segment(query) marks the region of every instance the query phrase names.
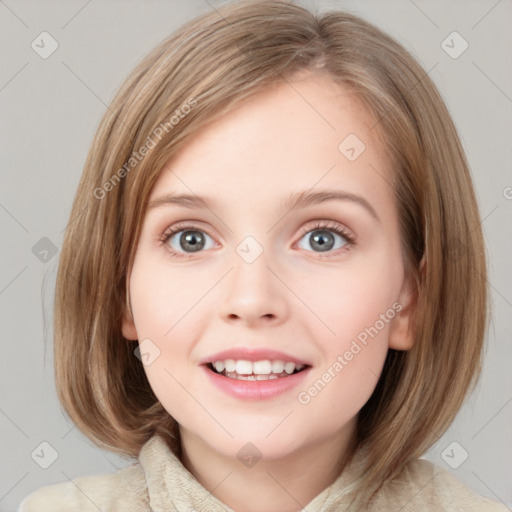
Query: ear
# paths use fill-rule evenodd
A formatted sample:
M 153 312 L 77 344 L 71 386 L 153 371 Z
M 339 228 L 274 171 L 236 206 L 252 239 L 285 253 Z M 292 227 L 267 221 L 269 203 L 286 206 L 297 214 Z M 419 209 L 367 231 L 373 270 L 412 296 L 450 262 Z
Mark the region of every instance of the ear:
M 389 348 L 397 350 L 409 350 L 414 345 L 414 334 L 412 326 L 414 315 L 416 311 L 417 297 L 417 290 L 414 289 L 409 279 L 405 280 L 398 300 L 395 304 L 394 308 L 397 313 L 395 317 L 391 321 L 388 344 Z M 426 263 L 424 256 L 420 263 L 420 274 L 423 274 Z
M 131 311 L 131 307 L 129 303 L 129 296 L 123 306 L 122 323 L 122 333 L 125 339 L 130 340 L 137 340 L 138 336 L 133 318 Z
M 127 318 L 123 317 L 122 329 L 122 333 L 125 339 L 134 341 L 138 339 L 137 331 L 136 330 L 135 325 L 132 318 Z

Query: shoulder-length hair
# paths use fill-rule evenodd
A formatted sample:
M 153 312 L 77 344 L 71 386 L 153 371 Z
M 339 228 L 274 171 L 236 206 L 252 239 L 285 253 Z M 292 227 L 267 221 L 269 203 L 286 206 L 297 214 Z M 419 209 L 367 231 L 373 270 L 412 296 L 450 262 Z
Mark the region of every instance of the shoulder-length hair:
M 165 163 L 203 124 L 212 122 L 247 97 L 299 72 L 324 73 L 351 90 L 374 118 L 375 133 L 382 137 L 393 174 L 393 183 L 399 212 L 403 261 L 417 298 L 414 322 L 415 343 L 409 351 L 390 350 L 375 391 L 358 415 L 357 447 L 368 446 L 368 460 L 359 480 L 362 485 L 379 485 L 397 474 L 408 461 L 423 454 L 447 429 L 478 377 L 488 316 L 485 252 L 477 204 L 465 154 L 448 110 L 429 75 L 398 42 L 361 18 L 340 11 L 318 15 L 285 0 L 233 2 L 189 21 L 147 55 L 127 78 L 103 117 L 91 147 L 76 194 L 61 253 L 55 297 L 54 338 L 56 384 L 61 404 L 78 427 L 100 447 L 136 457 L 144 443 L 156 434 L 162 435 L 177 454 L 180 449 L 175 420 L 165 411 L 150 388 L 141 361 L 134 355 L 135 343 L 122 337 L 122 315 L 131 315 L 127 284 L 151 188 Z

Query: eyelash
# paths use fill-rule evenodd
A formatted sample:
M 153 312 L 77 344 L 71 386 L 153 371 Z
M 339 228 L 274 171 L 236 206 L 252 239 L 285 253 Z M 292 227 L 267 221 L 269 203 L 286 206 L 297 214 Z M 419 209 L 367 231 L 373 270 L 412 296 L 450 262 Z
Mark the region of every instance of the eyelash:
M 344 227 L 325 221 L 318 221 L 313 227 L 309 226 L 301 229 L 300 239 L 305 235 L 313 231 L 322 230 L 333 232 L 342 237 L 346 240 L 346 244 L 342 248 L 335 251 L 328 251 L 335 253 L 348 249 L 356 244 L 355 237 Z M 204 229 L 194 224 L 182 223 L 178 223 L 171 227 L 167 228 L 160 238 L 161 244 L 165 244 L 165 242 L 175 234 L 184 231 L 197 231 L 205 233 L 209 235 Z M 184 257 L 191 256 L 193 254 L 181 253 L 177 252 L 168 247 L 167 249 L 172 257 Z M 332 255 L 317 253 L 321 258 L 327 258 L 332 257 Z
M 317 221 L 313 227 L 309 226 L 306 226 L 301 229 L 300 239 L 305 235 L 313 231 L 322 230 L 334 232 L 346 240 L 346 244 L 342 248 L 335 251 L 329 251 L 327 254 L 317 253 L 321 258 L 326 258 L 338 255 L 339 251 L 343 251 L 355 245 L 355 237 L 344 227 L 334 223 L 326 221 Z

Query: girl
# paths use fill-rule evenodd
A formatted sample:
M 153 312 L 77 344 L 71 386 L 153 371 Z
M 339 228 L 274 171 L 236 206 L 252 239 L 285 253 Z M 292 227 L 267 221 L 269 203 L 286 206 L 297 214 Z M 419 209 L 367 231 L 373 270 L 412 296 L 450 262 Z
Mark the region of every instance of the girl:
M 477 378 L 487 320 L 486 268 L 479 215 L 466 159 L 446 107 L 426 73 L 397 42 L 360 18 L 336 11 L 317 17 L 293 3 L 275 0 L 234 3 L 189 22 L 139 64 L 119 92 L 102 121 L 85 165 L 61 254 L 55 303 L 55 369 L 60 401 L 81 430 L 103 448 L 139 458 L 134 464 L 110 475 L 92 476 L 39 489 L 24 500 L 19 511 L 99 510 L 152 511 L 174 510 L 259 512 L 372 510 L 499 511 L 507 507 L 475 495 L 441 468 L 418 458 L 445 432 Z

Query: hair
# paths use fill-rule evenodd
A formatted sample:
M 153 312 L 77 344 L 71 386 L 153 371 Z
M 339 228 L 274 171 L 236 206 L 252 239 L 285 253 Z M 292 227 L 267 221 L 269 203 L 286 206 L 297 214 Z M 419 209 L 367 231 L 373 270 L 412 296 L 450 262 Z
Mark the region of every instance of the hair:
M 393 183 L 399 215 L 404 268 L 415 295 L 414 346 L 408 351 L 389 350 L 380 379 L 373 393 L 358 415 L 355 448 L 368 447 L 368 457 L 357 481 L 358 488 L 379 486 L 399 473 L 407 462 L 423 454 L 446 430 L 478 378 L 488 317 L 485 251 L 477 204 L 469 167 L 455 127 L 440 94 L 426 72 L 398 42 L 363 19 L 348 13 L 335 11 L 316 15 L 296 4 L 282 0 L 231 2 L 191 20 L 162 42 L 139 63 L 120 88 L 101 121 L 88 155 L 74 201 L 62 248 L 57 279 L 54 314 L 55 373 L 58 396 L 66 412 L 86 436 L 103 448 L 136 458 L 145 442 L 158 433 L 177 455 L 181 451 L 176 421 L 166 412 L 151 389 L 140 360 L 134 355 L 135 343 L 122 337 L 122 315 L 131 315 L 127 284 L 150 192 L 165 163 L 201 127 L 216 120 L 250 96 L 300 72 L 323 73 L 354 94 L 375 121 L 372 130 L 382 138 L 393 175 Z

